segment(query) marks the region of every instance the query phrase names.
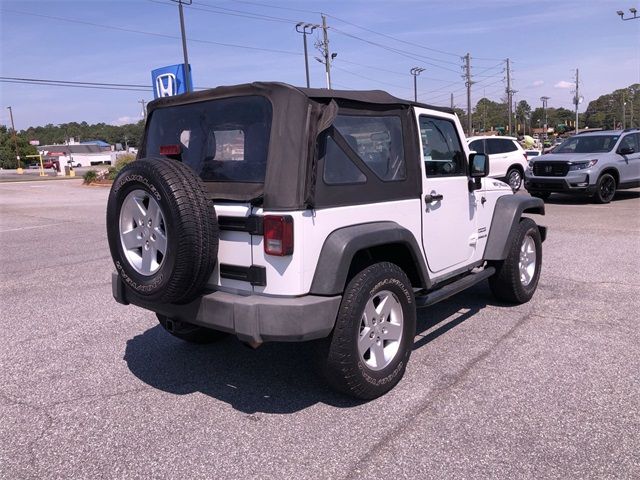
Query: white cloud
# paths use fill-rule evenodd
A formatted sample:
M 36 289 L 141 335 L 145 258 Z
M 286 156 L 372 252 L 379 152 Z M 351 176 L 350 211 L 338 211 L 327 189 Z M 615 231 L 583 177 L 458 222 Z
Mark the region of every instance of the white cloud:
M 545 83 L 544 80 L 537 80 L 532 83 L 533 88 L 534 87 L 538 87 L 541 86 Z
M 127 124 L 131 124 L 136 123 L 142 118 L 137 117 L 127 116 L 124 116 L 120 117 L 116 120 L 112 121 L 111 124 L 119 126 Z
M 574 83 L 562 80 L 563 81 L 560 81 L 554 85 L 555 88 L 568 89 L 573 87 L 574 85 Z

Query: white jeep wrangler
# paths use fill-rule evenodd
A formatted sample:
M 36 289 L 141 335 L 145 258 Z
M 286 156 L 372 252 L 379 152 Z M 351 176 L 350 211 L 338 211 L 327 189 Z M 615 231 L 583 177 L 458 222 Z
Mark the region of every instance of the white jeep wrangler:
M 299 88 L 279 83 L 253 83 L 164 98 L 150 103 L 144 141 L 137 160 L 123 169 L 112 186 L 107 207 L 107 234 L 116 270 L 111 280 L 116 301 L 155 311 L 162 326 L 175 336 L 190 342 L 210 342 L 230 333 L 254 347 L 266 341 L 303 341 L 316 339 L 323 373 L 334 388 L 358 398 L 371 399 L 388 392 L 403 376 L 416 334 L 416 307 L 432 305 L 486 279 L 496 297 L 515 304 L 529 301 L 537 287 L 546 230 L 523 213 L 545 214 L 543 200 L 513 193 L 509 185 L 485 177 L 490 169 L 485 154 L 470 154 L 458 119 L 451 110 L 398 99 L 382 91 L 335 91 Z

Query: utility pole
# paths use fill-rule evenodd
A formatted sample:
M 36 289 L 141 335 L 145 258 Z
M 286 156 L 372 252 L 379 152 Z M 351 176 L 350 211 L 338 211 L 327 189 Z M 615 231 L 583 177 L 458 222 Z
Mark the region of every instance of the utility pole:
M 331 61 L 337 55 L 335 54 L 330 55 L 329 50 L 328 28 L 326 21 L 326 16 L 323 14 L 321 14 L 322 20 L 323 38 L 324 56 L 324 60 L 326 73 L 327 89 L 332 90 L 331 81 L 330 67 Z
M 626 129 L 626 103 L 625 94 L 623 90 L 622 95 L 622 117 L 623 121 L 622 122 L 622 126 L 623 130 Z
M 171 0 L 179 4 L 179 11 L 181 32 L 182 38 L 182 42 L 184 62 L 184 67 L 186 87 L 185 89 L 187 93 L 191 91 L 191 75 L 190 75 L 188 58 L 186 40 L 185 28 L 184 24 L 183 3 L 188 5 L 192 5 L 192 0 Z
M 454 95 L 452 92 L 450 95 L 450 107 L 453 111 L 454 107 Z
M 579 120 L 578 107 L 581 100 L 581 99 L 579 95 L 579 69 L 576 69 L 575 86 L 575 95 L 574 99 L 575 109 L 575 134 L 578 134 L 579 126 Z
M 518 126 L 517 109 L 517 105 L 515 95 L 519 91 L 515 90 L 511 90 L 511 101 L 510 105 L 512 105 L 512 112 L 514 123 L 514 136 L 518 136 Z
M 410 69 L 410 72 L 413 77 L 414 89 L 414 101 L 417 102 L 417 76 L 426 69 L 418 67 L 414 67 Z
M 12 106 L 7 106 L 8 110 L 9 110 L 12 129 L 12 133 L 14 144 L 16 154 L 17 166 L 17 171 L 18 175 L 23 173 L 21 166 L 20 168 L 20 158 L 18 148 L 16 132 L 14 124 L 14 121 L 12 113 Z
M 471 79 L 470 54 L 468 52 L 463 58 L 465 61 L 465 67 L 464 65 L 465 73 L 463 77 L 465 79 L 465 85 L 467 89 L 467 135 L 472 135 L 472 123 L 471 100 L 471 87 L 473 83 Z
M 142 110 L 143 118 L 146 122 L 146 110 L 145 105 L 146 103 L 144 99 L 142 99 L 137 102 L 140 103 L 142 106 Z
M 511 97 L 512 93 L 511 89 L 510 70 L 510 60 L 508 57 L 506 60 L 506 75 L 507 85 L 506 89 L 508 108 L 508 131 L 510 136 L 512 130 L 512 104 Z
M 547 103 L 550 98 L 551 97 L 545 96 L 544 96 L 539 99 L 542 101 L 543 106 L 544 126 L 544 137 L 546 140 L 548 133 L 547 114 L 546 109 L 547 111 Z
M 301 22 L 296 25 L 296 32 L 301 33 L 303 36 L 304 56 L 305 60 L 306 82 L 307 88 L 310 88 L 310 81 L 308 60 L 307 45 L 307 35 L 312 34 L 313 30 L 319 27 L 319 25 Z

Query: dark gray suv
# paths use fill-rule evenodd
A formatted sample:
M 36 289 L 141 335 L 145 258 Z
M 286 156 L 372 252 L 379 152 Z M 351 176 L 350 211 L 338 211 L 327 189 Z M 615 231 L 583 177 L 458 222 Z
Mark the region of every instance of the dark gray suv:
M 556 148 L 552 153 L 543 155 L 530 160 L 525 175 L 525 187 L 531 195 L 545 199 L 553 192 L 576 193 L 590 196 L 598 203 L 607 203 L 612 200 L 617 189 L 640 187 L 640 129 L 634 129 L 601 131 L 582 133 L 569 138 Z

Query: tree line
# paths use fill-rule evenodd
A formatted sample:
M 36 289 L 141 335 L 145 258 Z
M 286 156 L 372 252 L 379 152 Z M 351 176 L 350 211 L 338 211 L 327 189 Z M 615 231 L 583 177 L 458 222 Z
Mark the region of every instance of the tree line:
M 579 114 L 579 127 L 611 129 L 626 127 L 640 127 L 640 84 L 634 84 L 627 87 L 602 96 L 590 102 L 584 112 Z M 570 132 L 575 129 L 575 111 L 564 108 L 547 107 L 546 111 L 541 107 L 533 109 L 524 99 L 516 104 L 513 125 L 518 134 L 528 134 L 536 128 L 544 127 L 546 114 L 546 125 L 558 133 Z M 496 102 L 483 97 L 477 103 L 472 112 L 472 123 L 475 131 L 486 131 L 505 130 L 508 125 L 508 106 L 506 101 Z M 465 118 L 466 114 L 460 117 Z

